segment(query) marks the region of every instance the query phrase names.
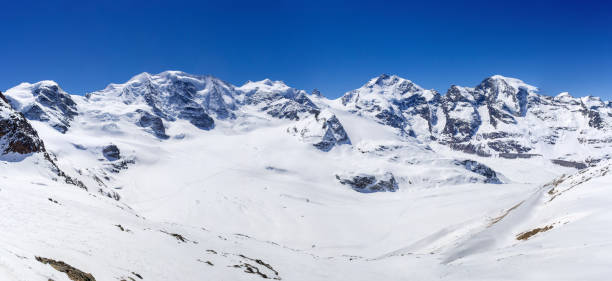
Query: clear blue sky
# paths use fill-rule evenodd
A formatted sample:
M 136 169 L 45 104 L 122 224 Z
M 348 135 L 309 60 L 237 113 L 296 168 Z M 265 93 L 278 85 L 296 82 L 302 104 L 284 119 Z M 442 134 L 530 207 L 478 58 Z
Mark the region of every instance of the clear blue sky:
M 197 1 L 30 1 L 3 1 L 0 29 L 0 89 L 5 90 L 23 81 L 55 80 L 69 93 L 80 94 L 104 88 L 108 83 L 125 81 L 141 72 L 157 73 L 166 70 L 179 70 L 196 74 L 210 74 L 237 85 L 247 81 L 268 78 L 285 81 L 289 86 L 309 90 L 317 88 L 328 97 L 336 97 L 349 90 L 359 87 L 369 79 L 382 73 L 397 74 L 427 88 L 432 88 L 444 93 L 451 84 L 474 86 L 487 76 L 498 74 L 519 78 L 540 88 L 542 92 L 549 94 L 567 91 L 576 96 L 597 95 L 612 100 L 612 1 L 469 1 L 414 1 L 303 1 Z

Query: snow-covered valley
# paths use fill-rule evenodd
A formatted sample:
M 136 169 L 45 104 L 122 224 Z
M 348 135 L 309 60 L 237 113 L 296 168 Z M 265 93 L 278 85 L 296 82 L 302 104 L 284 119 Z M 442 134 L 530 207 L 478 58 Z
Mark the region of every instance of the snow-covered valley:
M 506 280 L 606 280 L 611 273 L 612 217 L 608 209 L 612 202 L 612 177 L 609 159 L 612 152 L 612 103 L 594 97 L 574 98 L 565 93 L 555 97 L 539 94 L 536 88 L 516 79 L 493 75 L 474 88 L 453 86 L 444 96 L 396 76 L 381 75 L 336 100 L 292 88 L 279 81 L 262 80 L 237 87 L 213 77 L 170 71 L 154 75 L 143 73 L 122 84 L 111 84 L 105 89 L 82 96 L 66 94 L 56 82 L 24 83 L 4 92 L 0 104 L 0 211 L 0 280 Z

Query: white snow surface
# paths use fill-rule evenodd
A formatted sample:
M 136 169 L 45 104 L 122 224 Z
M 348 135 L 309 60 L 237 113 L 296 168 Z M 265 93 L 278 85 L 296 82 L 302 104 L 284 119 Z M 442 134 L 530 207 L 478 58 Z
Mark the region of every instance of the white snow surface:
M 612 203 L 612 166 L 607 160 L 581 171 L 552 164 L 550 158 L 510 159 L 478 156 L 451 150 L 446 146 L 398 133 L 397 129 L 379 123 L 367 114 L 356 114 L 354 105 L 375 104 L 415 93 L 381 87 L 376 83 L 410 86 L 412 82 L 393 76 L 380 81 L 375 78 L 358 91 L 359 99 L 349 106 L 322 98 L 312 99 L 321 110 L 321 118 L 338 117 L 352 143 L 339 145 L 324 153 L 311 145 L 325 132 L 312 116 L 298 121 L 275 118 L 248 107 L 235 109 L 245 96 L 256 92 L 297 95 L 302 92 L 277 81 L 264 80 L 235 87 L 210 77 L 171 71 L 156 75 L 140 74 L 124 84 L 112 84 L 88 97 L 72 96 L 80 111 L 64 135 L 41 121 L 30 121 L 61 170 L 87 184 L 87 191 L 57 179 L 40 153 L 20 159 L 0 158 L 0 214 L 0 280 L 69 280 L 67 275 L 35 260 L 37 256 L 63 261 L 101 280 L 143 280 L 281 280 L 607 280 L 611 273 L 612 217 L 608 210 Z M 134 89 L 148 83 L 162 89 L 169 79 L 197 79 L 196 102 L 203 103 L 212 86 L 227 90 L 222 104 L 237 114 L 234 120 L 215 117 L 215 130 L 199 130 L 184 119 L 163 123 L 170 138 L 162 141 L 135 124 L 131 113 L 138 109 L 149 110 L 141 96 L 124 89 Z M 397 192 L 360 193 L 338 182 L 336 175 L 359 174 L 376 175 L 392 173 L 400 185 Z M 456 163 L 468 159 L 481 163 L 495 171 L 503 184 L 485 184 L 485 177 Z M 571 152 L 597 156 L 600 150 L 575 151 L 580 144 L 567 141 L 561 146 L 544 146 L 538 149 L 554 155 Z M 122 159 L 112 162 L 102 157 L 102 148 L 112 143 L 120 149 Z M 536 91 L 518 79 L 494 76 L 514 86 Z M 559 126 L 583 126 L 578 119 L 558 120 Z M 27 104 L 27 93 L 13 90 L 11 97 Z M 551 226 L 525 240 L 517 239 L 522 233 Z M 414 85 L 415 92 L 432 100 L 435 94 Z M 286 131 L 294 126 L 307 129 L 297 137 Z M 471 118 L 469 109 L 453 112 L 461 118 Z M 582 98 L 582 103 L 601 107 L 596 99 Z M 539 120 L 528 116 L 525 122 L 538 125 Z M 564 94 L 553 98 L 578 100 Z M 119 194 L 119 201 L 107 194 Z

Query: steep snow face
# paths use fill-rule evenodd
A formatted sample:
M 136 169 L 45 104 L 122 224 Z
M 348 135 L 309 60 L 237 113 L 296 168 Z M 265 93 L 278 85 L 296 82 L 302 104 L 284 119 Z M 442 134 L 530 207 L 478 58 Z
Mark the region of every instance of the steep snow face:
M 264 112 L 273 117 L 282 119 L 299 120 L 307 115 L 316 113 L 320 110 L 308 97 L 305 91 L 292 88 L 286 85 L 281 81 L 273 81 L 266 79 L 258 82 L 248 82 L 244 85 L 238 88 L 242 95 L 243 104 L 253 107 L 256 110 Z
M 13 108 L 21 112 L 30 120 L 42 121 L 48 124 L 60 132 L 64 133 L 70 128 L 70 123 L 78 113 L 76 104 L 69 94 L 63 91 L 55 81 L 42 81 L 33 84 L 27 83 L 23 83 L 15 87 L 10 89 L 5 93 L 6 97 Z
M 425 90 L 412 82 L 394 75 L 393 76 L 383 75 L 372 79 L 360 88 L 346 93 L 340 99 L 341 104 L 348 110 L 357 114 L 371 117 L 381 123 L 398 129 L 403 132 L 414 135 L 414 129 L 420 133 L 427 132 L 432 125 L 431 110 L 432 105 L 438 102 L 440 98 L 439 94 L 432 90 Z
M 144 73 L 136 76 L 124 84 L 111 84 L 104 90 L 92 93 L 87 95 L 87 101 L 97 104 L 108 103 L 122 103 L 135 109 L 132 113 L 136 113 L 139 117 L 137 122 L 140 126 L 151 128 L 156 135 L 161 137 L 166 136 L 160 120 L 171 121 L 178 119 L 186 120 L 201 130 L 211 130 L 214 126 L 214 121 L 212 117 L 219 119 L 230 119 L 235 118 L 234 112 L 237 107 L 235 96 L 235 90 L 233 86 L 211 76 L 198 76 L 176 71 L 168 71 L 155 75 Z

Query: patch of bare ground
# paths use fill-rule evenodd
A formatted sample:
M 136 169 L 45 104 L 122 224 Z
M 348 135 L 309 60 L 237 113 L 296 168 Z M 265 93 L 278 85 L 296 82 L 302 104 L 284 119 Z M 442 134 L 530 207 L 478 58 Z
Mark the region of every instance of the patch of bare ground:
M 191 242 L 194 244 L 198 244 L 198 242 L 197 241 L 193 241 L 189 240 L 182 235 L 181 234 L 173 233 L 168 232 L 164 230 L 160 230 L 160 232 L 167 234 L 173 237 L 179 241 L 179 243 L 184 243 Z
M 244 270 L 245 273 L 254 274 L 259 276 L 264 279 L 268 279 L 281 280 L 278 272 L 269 264 L 259 259 L 253 259 L 241 254 L 235 255 L 243 259 L 239 264 L 235 264 L 230 267 L 245 269 Z M 227 256 L 228 254 L 227 252 L 222 255 Z
M 553 228 L 553 226 L 552 225 L 548 225 L 540 228 L 536 228 L 529 231 L 518 234 L 516 237 L 517 240 L 527 240 L 538 233 L 547 231 Z
M 44 264 L 48 264 L 56 270 L 61 272 L 66 273 L 70 280 L 77 281 L 95 281 L 96 279 L 90 273 L 86 273 L 62 261 L 58 261 L 51 259 L 36 256 L 36 260 Z
M 504 212 L 501 216 L 494 218 L 488 226 L 489 227 L 490 227 L 500 221 L 504 218 L 512 211 L 520 206 L 524 201 L 522 201 L 518 203 Z
M 564 193 L 574 188 L 595 178 L 604 176 L 608 174 L 610 170 L 610 166 L 606 166 L 599 169 L 593 170 L 586 169 L 579 172 L 574 176 L 566 178 L 565 179 L 565 175 L 546 185 L 549 186 L 554 186 L 548 193 L 551 197 L 548 202 L 553 200 Z M 559 185 L 567 180 L 568 187 L 562 190 L 556 189 Z

